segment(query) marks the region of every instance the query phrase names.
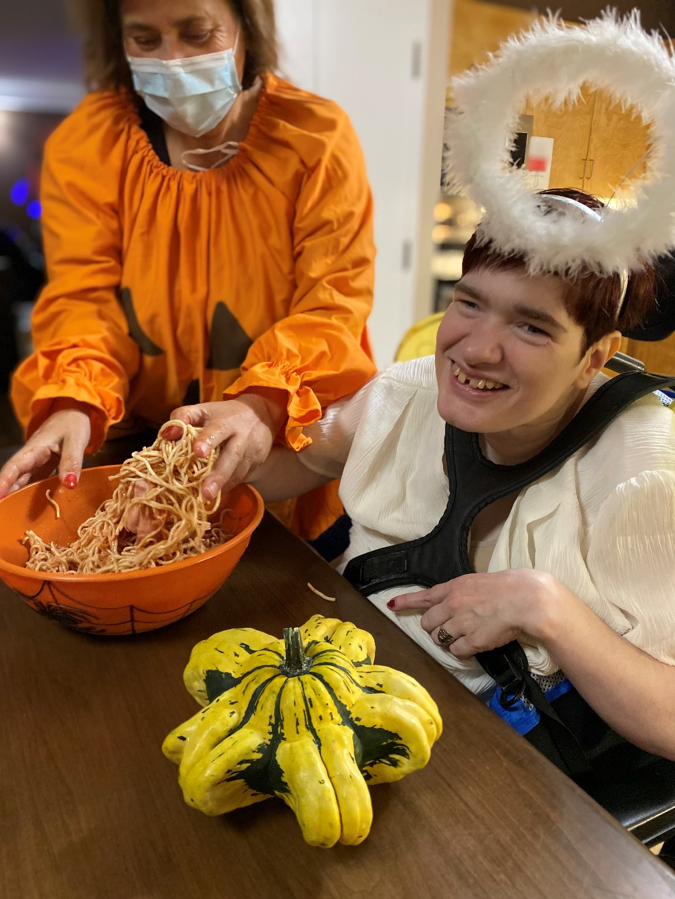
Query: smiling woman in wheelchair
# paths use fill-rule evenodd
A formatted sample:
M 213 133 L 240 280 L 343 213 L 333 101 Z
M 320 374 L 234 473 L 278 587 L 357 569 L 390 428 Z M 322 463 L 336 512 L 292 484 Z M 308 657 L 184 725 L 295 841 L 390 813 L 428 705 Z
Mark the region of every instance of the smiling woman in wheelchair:
M 323 420 L 307 429 L 313 445 L 298 455 L 278 447 L 253 482 L 267 499 L 283 499 L 340 476 L 342 501 L 352 521 L 349 547 L 340 562 L 346 577 L 455 676 L 580 783 L 591 769 L 605 768 L 610 758 L 643 765 L 648 753 L 675 760 L 675 417 L 653 392 L 668 380 L 637 373 L 610 378 L 601 371 L 618 348 L 621 333 L 645 317 L 653 300 L 653 272 L 646 270 L 627 277 L 597 275 L 587 268 L 571 280 L 554 274 L 529 275 L 524 258 L 501 253 L 490 241 L 478 243 L 474 235 L 465 252 L 462 278 L 439 330 L 435 356 L 400 364 L 378 375 L 356 394 L 327 408 Z M 571 200 L 578 211 L 601 208 L 598 200 L 578 192 L 557 191 L 543 199 L 556 215 Z

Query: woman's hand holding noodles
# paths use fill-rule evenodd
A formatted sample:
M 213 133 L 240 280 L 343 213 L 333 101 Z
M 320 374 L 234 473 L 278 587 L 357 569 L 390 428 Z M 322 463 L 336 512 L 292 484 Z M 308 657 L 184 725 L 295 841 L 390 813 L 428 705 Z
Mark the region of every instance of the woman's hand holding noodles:
M 258 393 L 247 393 L 234 399 L 182 407 L 172 412 L 171 418 L 180 420 L 202 429 L 199 439 L 195 445 L 195 455 L 205 458 L 217 447 L 221 447 L 220 454 L 209 477 L 203 484 L 203 494 L 207 500 L 215 499 L 219 491 L 226 491 L 245 481 L 248 475 L 265 462 L 271 450 L 274 440 L 286 417 L 285 395 L 277 391 L 262 391 Z M 177 439 L 182 435 L 178 427 L 166 427 L 160 432 L 166 439 Z

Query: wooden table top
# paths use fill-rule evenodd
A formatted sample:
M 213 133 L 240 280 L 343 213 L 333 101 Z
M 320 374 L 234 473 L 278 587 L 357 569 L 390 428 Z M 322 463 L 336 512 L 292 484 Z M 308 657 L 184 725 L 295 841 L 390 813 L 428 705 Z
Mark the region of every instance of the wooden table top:
M 501 721 L 356 592 L 318 556 L 267 514 L 233 576 L 203 608 L 171 627 L 127 638 L 93 637 L 71 632 L 37 615 L 0 584 L 1 676 L 0 895 L 5 899 L 277 899 L 456 897 L 460 899 L 591 899 L 614 896 L 656 899 L 675 896 L 675 876 L 583 793 Z M 437 700 L 446 727 L 427 767 L 400 782 L 373 788 L 374 822 L 370 836 L 359 847 L 311 848 L 305 844 L 293 814 L 280 800 L 272 799 L 219 818 L 210 818 L 186 806 L 177 783 L 177 768 L 160 753 L 163 737 L 197 710 L 181 681 L 192 645 L 216 631 L 248 625 L 281 636 L 283 626 L 299 625 L 316 612 L 353 621 L 375 635 L 378 661 L 415 676 Z M 328 603 L 306 588 L 307 582 L 338 600 Z

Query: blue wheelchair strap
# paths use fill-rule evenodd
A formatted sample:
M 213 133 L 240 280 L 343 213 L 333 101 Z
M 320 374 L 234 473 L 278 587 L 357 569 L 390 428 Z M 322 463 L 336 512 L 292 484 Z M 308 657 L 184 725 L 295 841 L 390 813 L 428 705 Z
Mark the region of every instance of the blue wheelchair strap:
M 522 698 L 506 707 L 501 704 L 500 700 L 502 693 L 502 688 L 498 686 L 488 704 L 493 711 L 521 735 L 525 735 L 539 723 L 541 715 L 538 709 L 528 701 Z M 571 690 L 574 685 L 566 678 L 543 693 L 549 704 Z

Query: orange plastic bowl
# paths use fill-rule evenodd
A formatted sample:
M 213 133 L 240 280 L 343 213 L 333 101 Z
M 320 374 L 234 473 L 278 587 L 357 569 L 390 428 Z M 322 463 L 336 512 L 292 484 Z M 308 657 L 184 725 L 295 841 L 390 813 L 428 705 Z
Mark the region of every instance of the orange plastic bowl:
M 34 610 L 66 626 L 91 634 L 126 635 L 155 629 L 179 620 L 204 604 L 230 576 L 262 518 L 264 507 L 260 495 L 249 485 L 241 485 L 222 498 L 221 507 L 234 510 L 232 525 L 236 535 L 226 543 L 187 560 L 141 571 L 98 575 L 71 575 L 37 572 L 24 568 L 29 552 L 21 542 L 26 530 L 33 530 L 45 541 L 68 545 L 77 537 L 77 529 L 112 494 L 117 482 L 109 479 L 121 466 L 115 465 L 84 470 L 80 483 L 74 491 L 64 488 L 55 477 L 23 488 L 0 501 L 0 578 Z M 47 489 L 60 506 L 61 517 L 57 518 L 55 509 L 46 496 Z

